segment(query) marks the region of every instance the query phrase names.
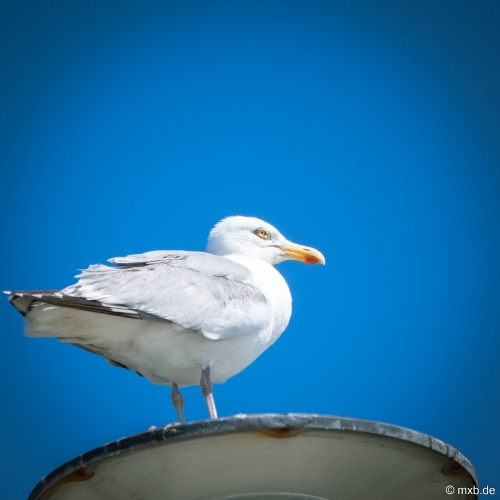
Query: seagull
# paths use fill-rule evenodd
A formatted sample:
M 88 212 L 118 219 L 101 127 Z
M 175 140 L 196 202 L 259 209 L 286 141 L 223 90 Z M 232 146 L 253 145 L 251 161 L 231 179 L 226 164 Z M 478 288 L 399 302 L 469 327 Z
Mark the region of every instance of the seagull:
M 213 395 L 213 383 L 223 382 L 243 370 L 276 341 L 287 327 L 291 316 L 292 302 L 289 286 L 274 266 L 286 260 L 295 260 L 310 264 L 325 264 L 325 257 L 316 249 L 290 242 L 273 226 L 255 217 L 233 216 L 221 220 L 210 232 L 205 252 L 175 250 L 155 251 L 109 259 L 113 266 L 91 265 L 77 276 L 79 282 L 62 290 L 22 291 L 7 291 L 10 303 L 26 318 L 25 333 L 28 337 L 53 337 L 104 357 L 111 365 L 132 370 L 155 384 L 172 386 L 171 399 L 181 423 L 185 423 L 183 398 L 178 388 L 200 384 L 211 420 L 218 417 Z

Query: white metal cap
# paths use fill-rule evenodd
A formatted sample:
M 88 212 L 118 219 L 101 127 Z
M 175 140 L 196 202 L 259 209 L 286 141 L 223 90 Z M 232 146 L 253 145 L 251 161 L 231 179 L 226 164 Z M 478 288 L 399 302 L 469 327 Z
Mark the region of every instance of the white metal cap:
M 430 436 L 396 426 L 363 420 L 307 414 L 264 415 L 244 415 L 163 427 L 120 440 L 87 453 L 58 468 L 37 485 L 28 500 L 152 499 L 207 500 L 310 500 L 331 499 L 340 500 L 369 499 L 400 500 L 408 497 L 429 500 L 448 498 L 449 488 L 470 488 L 477 485 L 476 473 L 469 461 L 454 448 Z M 477 498 L 473 495 L 462 494 L 460 499 Z

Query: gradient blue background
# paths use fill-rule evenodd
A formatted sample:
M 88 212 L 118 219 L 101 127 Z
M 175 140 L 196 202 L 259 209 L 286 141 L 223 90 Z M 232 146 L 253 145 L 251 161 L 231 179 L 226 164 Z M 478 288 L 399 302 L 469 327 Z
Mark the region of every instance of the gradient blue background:
M 271 412 L 312 412 L 386 421 L 431 434 L 460 449 L 476 466 L 481 484 L 500 488 L 499 315 L 500 123 L 500 8 L 498 2 L 438 1 L 256 2 L 26 1 L 2 2 L 1 25 L 1 289 L 61 288 L 73 282 L 77 270 L 111 257 L 158 249 L 203 249 L 209 229 L 223 217 L 236 214 L 259 216 L 277 226 L 290 239 L 320 249 L 328 259 L 326 268 L 288 262 L 279 266 L 294 295 L 294 313 L 289 327 L 278 343 L 241 374 L 214 389 L 220 414 Z M 4 299 L 0 304 L 3 343 L 0 350 L 2 498 L 23 499 L 42 476 L 74 456 L 109 441 L 175 420 L 169 392 L 80 349 L 53 341 L 23 338 L 21 317 Z M 206 409 L 198 387 L 185 389 L 187 420 L 206 418 Z

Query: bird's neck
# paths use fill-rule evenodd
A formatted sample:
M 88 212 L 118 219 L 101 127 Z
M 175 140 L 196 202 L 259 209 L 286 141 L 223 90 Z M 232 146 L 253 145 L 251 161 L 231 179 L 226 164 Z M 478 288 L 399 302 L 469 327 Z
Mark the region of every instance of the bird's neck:
M 278 282 L 283 282 L 287 289 L 289 289 L 280 273 L 268 262 L 262 259 L 246 256 L 239 254 L 230 254 L 223 257 L 241 264 L 250 270 L 254 281 L 253 284 L 262 290 L 266 289 L 268 285 L 273 285 L 275 280 Z

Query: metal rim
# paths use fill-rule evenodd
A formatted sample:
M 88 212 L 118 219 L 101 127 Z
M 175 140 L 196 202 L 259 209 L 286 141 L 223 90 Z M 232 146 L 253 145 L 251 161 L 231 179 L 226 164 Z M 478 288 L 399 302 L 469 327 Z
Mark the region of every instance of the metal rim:
M 160 442 L 250 430 L 273 429 L 306 429 L 348 431 L 382 436 L 400 440 L 424 447 L 453 460 L 467 471 L 477 487 L 478 481 L 476 472 L 470 461 L 455 448 L 434 437 L 409 429 L 389 424 L 359 419 L 311 414 L 273 414 L 239 415 L 211 420 L 196 421 L 185 424 L 170 424 L 112 442 L 83 454 L 57 468 L 37 484 L 27 500 L 38 500 L 57 482 L 82 468 L 99 461 L 115 455 Z

